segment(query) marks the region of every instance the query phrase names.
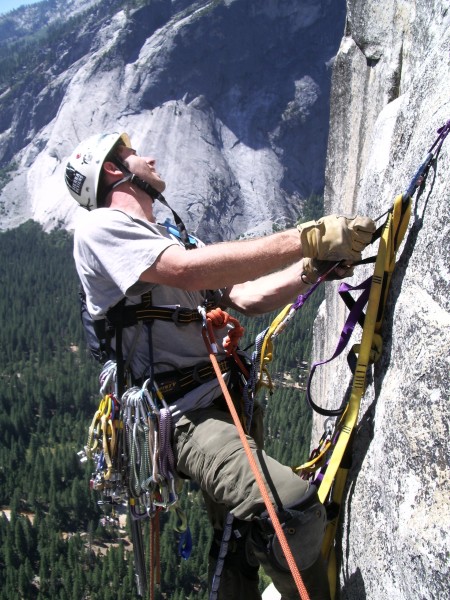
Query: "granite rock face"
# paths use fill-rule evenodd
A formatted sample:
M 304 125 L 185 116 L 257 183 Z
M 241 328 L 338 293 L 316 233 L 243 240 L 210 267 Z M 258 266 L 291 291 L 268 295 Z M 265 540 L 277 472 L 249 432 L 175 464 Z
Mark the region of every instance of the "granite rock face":
M 402 600 L 449 599 L 450 505 L 449 435 L 450 343 L 450 204 L 450 135 L 429 173 L 424 189 L 414 195 L 410 226 L 399 252 L 383 325 L 383 352 L 380 361 L 371 367 L 361 407 L 338 542 L 340 558 L 340 598 L 344 600 L 379 599 Z M 330 131 L 326 173 L 325 212 L 358 213 L 377 218 L 389 208 L 397 194 L 404 192 L 437 136 L 436 130 L 450 120 L 450 13 L 448 0 L 389 1 L 380 3 L 374 0 L 347 0 L 347 26 L 333 70 Z M 316 324 L 313 359 L 318 360 L 332 356 L 347 312 L 337 294 L 338 284 L 330 283 Z M 327 407 L 339 407 L 352 381 L 346 360 L 342 357 L 317 372 L 314 382 L 314 397 Z M 351 283 L 361 282 L 372 272 L 370 267 L 359 267 Z M 323 430 L 323 417 L 315 418 L 315 440 Z M 354 333 L 353 344 L 360 340 L 360 329 Z

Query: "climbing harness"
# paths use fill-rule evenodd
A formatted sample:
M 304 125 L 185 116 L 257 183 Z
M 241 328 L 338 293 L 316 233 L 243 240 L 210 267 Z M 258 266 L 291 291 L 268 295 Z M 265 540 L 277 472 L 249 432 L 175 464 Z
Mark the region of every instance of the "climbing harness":
M 211 309 L 211 302 L 194 309 L 181 309 L 178 314 L 188 315 L 185 324 L 198 320 L 208 323 L 208 331 L 212 336 L 212 327 L 231 327 L 223 345 L 230 356 L 220 361 L 213 366 L 209 363 L 191 368 L 154 375 L 139 386 L 117 381 L 125 376 L 126 368 L 119 369 L 116 361 L 106 361 L 99 378 L 101 400 L 88 432 L 88 440 L 83 453 L 79 453 L 81 460 L 94 459 L 95 471 L 91 480 L 91 488 L 103 494 L 103 503 L 120 504 L 128 500 L 138 593 L 143 596 L 147 587 L 147 579 L 145 569 L 145 557 L 140 521 L 150 518 L 150 592 L 153 599 L 154 585 L 159 583 L 159 516 L 161 511 L 175 510 L 177 515 L 178 551 L 183 560 L 189 558 L 192 548 L 192 540 L 186 518 L 177 504 L 182 482 L 177 478 L 171 443 L 172 420 L 169 403 L 205 382 L 217 377 L 216 368 L 222 373 L 229 373 L 235 361 L 246 372 L 237 352 L 237 345 L 243 331 L 237 320 L 218 308 Z M 145 322 L 150 312 L 152 321 L 156 318 L 167 319 L 168 312 L 154 306 L 141 308 L 151 301 L 147 298 L 141 304 L 131 307 L 131 311 L 121 303 L 119 308 L 115 309 L 114 320 L 117 360 L 121 360 L 121 335 L 123 327 Z M 178 309 L 171 309 L 172 317 Z
M 366 388 L 366 376 L 368 367 L 379 359 L 382 351 L 382 326 L 385 307 L 398 250 L 407 230 L 411 211 L 412 197 L 418 188 L 423 188 L 430 167 L 437 159 L 445 139 L 450 132 L 450 120 L 437 130 L 438 136 L 404 192 L 397 197 L 389 210 L 379 218 L 388 215 L 385 222 L 374 235 L 374 240 L 380 238 L 373 275 L 361 284 L 353 287 L 342 283 L 339 292 L 350 311 L 335 351 L 329 359 L 317 362 L 312 365 L 307 387 L 307 399 L 313 409 L 326 417 L 323 434 L 317 447 L 312 452 L 307 462 L 294 470 L 317 487 L 319 498 L 327 508 L 328 522 L 321 553 L 327 562 L 331 594 L 334 599 L 337 581 L 334 541 L 344 489 L 351 461 L 351 445 L 358 416 L 361 400 Z M 344 350 L 357 323 L 362 327 L 361 342 L 353 346 L 349 356 L 349 364 L 353 373 L 352 387 L 349 399 L 343 406 L 332 409 L 325 409 L 318 406 L 311 397 L 311 379 L 317 367 L 334 359 Z M 295 303 L 287 306 L 275 319 L 269 328 L 263 332 L 263 341 L 259 340 L 260 352 L 254 353 L 254 359 L 259 361 L 259 380 L 252 382 L 251 394 L 261 386 L 273 386 L 267 371 L 267 365 L 272 359 L 273 348 L 272 341 L 284 329 L 298 309 L 326 278 L 325 273 L 307 293 L 300 296 Z M 362 292 L 356 301 L 351 297 L 351 292 Z M 374 261 L 370 258 L 363 260 L 360 264 Z M 366 313 L 362 311 L 367 304 Z

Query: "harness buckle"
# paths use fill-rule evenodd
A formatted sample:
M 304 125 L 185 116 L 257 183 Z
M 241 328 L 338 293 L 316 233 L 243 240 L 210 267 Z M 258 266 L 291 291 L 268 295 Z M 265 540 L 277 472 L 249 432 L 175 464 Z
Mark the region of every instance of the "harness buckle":
M 182 325 L 193 320 L 193 312 L 191 309 L 178 306 L 173 312 L 171 316 L 172 321 L 178 326 Z M 184 317 L 186 318 L 183 321 L 182 318 Z
M 199 369 L 200 365 L 195 365 L 192 371 L 192 372 L 191 376 L 193 380 L 194 381 L 199 384 L 203 383 L 204 379 L 199 373 Z M 201 367 L 204 368 L 204 367 L 205 366 Z

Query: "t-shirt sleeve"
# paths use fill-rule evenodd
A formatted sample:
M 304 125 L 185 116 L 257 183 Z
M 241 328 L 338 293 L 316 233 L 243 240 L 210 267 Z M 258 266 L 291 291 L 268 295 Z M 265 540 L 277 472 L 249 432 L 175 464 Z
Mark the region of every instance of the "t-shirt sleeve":
M 91 255 L 85 263 L 95 265 L 96 274 L 114 282 L 124 295 L 137 283 L 142 273 L 153 264 L 165 249 L 178 242 L 169 237 L 165 237 L 156 225 L 134 219 L 123 213 L 107 209 L 98 209 L 96 218 L 91 220 L 83 233 L 84 245 L 84 251 Z

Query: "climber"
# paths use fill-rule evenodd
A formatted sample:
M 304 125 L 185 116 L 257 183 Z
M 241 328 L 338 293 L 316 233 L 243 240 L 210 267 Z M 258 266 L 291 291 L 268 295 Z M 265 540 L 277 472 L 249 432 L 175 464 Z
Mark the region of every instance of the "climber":
M 143 295 L 151 291 L 151 305 L 171 310 L 171 318 L 136 324 L 123 330 L 122 351 L 134 382 L 141 382 L 147 378 L 172 383 L 166 398 L 173 416 L 173 450 L 179 475 L 197 482 L 203 492 L 209 518 L 214 530 L 209 567 L 210 583 L 217 559 L 225 516 L 230 511 L 234 516 L 233 533 L 220 582 L 218 598 L 261 599 L 258 589 L 258 569 L 261 562 L 284 599 L 298 598 L 298 592 L 265 512 L 264 505 L 213 371 L 208 368 L 208 354 L 202 336 L 202 320 L 193 318 L 187 324 L 179 319 L 181 314 L 194 314 L 199 306 L 213 305 L 233 309 L 248 315 L 262 314 L 283 306 L 308 287 L 332 261 L 340 265 L 329 278 L 339 278 L 349 275 L 375 230 L 375 225 L 370 219 L 358 216 L 351 218 L 334 215 L 258 239 L 205 245 L 182 235 L 180 239 L 154 220 L 153 207 L 155 199 L 166 203 L 162 193 L 166 187 L 153 158 L 138 155 L 131 145 L 128 134 L 97 134 L 80 143 L 67 162 L 65 176 L 69 192 L 80 205 L 88 209 L 76 227 L 74 238 L 74 256 L 77 270 L 86 294 L 88 310 L 94 319 L 100 319 L 125 298 L 127 305 L 141 304 Z M 262 410 L 255 405 L 248 440 L 287 531 L 293 532 L 289 542 L 311 599 L 326 600 L 329 596 L 326 572 L 319 555 L 326 517 L 314 488 L 263 451 Z M 240 402 L 240 373 L 219 343 L 218 356 L 236 407 Z M 180 372 L 192 383 L 180 392 L 177 387 Z M 217 332 L 217 340 L 221 340 L 228 331 Z

